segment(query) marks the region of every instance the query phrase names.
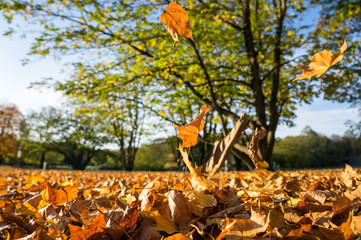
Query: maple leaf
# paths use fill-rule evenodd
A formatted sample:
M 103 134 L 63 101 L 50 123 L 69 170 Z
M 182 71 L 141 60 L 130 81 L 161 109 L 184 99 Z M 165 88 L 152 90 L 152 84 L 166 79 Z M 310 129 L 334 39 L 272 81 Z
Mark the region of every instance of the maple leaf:
M 198 134 L 204 127 L 205 122 L 204 122 L 203 118 L 205 115 L 210 109 L 211 108 L 205 105 L 203 106 L 202 106 L 200 110 L 200 114 L 190 123 L 188 124 L 183 126 L 179 126 L 174 123 L 173 123 L 179 132 L 177 136 L 178 137 L 182 139 L 183 143 L 180 147 L 181 148 L 193 146 L 196 146 Z
M 177 2 L 172 2 L 167 5 L 167 6 L 162 14 L 161 13 L 160 19 L 164 25 L 175 41 L 173 46 L 175 46 L 176 42 L 180 42 L 177 36 L 181 36 L 186 37 L 192 40 L 193 41 L 192 35 L 192 31 L 190 27 L 188 14 L 186 12 L 182 7 L 181 5 L 176 3 Z
M 340 52 L 334 55 L 331 51 L 327 50 L 324 50 L 315 54 L 311 57 L 311 62 L 308 66 L 303 66 L 297 65 L 296 68 L 300 69 L 303 71 L 301 75 L 295 78 L 293 81 L 301 80 L 302 79 L 309 79 L 313 76 L 316 75 L 316 77 L 321 77 L 320 80 L 321 86 L 323 90 L 324 88 L 322 84 L 322 78 L 325 72 L 333 65 L 337 63 L 342 60 L 343 56 L 343 54 L 347 48 L 347 44 L 346 39 L 345 39 L 343 44 L 340 49 Z

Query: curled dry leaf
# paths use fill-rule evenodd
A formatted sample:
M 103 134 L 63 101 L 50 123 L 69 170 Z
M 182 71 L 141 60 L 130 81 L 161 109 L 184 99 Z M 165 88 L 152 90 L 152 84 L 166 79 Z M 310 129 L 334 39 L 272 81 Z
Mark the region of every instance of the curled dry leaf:
M 175 124 L 174 125 L 177 129 L 179 133 L 178 133 L 177 137 L 181 138 L 183 142 L 181 146 L 180 147 L 184 148 L 186 147 L 195 146 L 197 142 L 198 135 L 199 133 L 204 127 L 205 121 L 204 123 L 203 117 L 207 114 L 210 109 L 211 108 L 205 105 L 203 106 L 202 106 L 200 110 L 200 114 L 190 123 L 186 125 L 183 126 L 179 126 Z
M 167 6 L 162 14 L 161 13 L 160 19 L 164 25 L 175 41 L 173 46 L 175 46 L 176 42 L 180 42 L 177 36 L 181 36 L 186 37 L 192 40 L 193 40 L 192 35 L 192 31 L 190 27 L 188 14 L 186 12 L 182 7 L 181 5 L 175 2 L 170 2 Z
M 189 198 L 185 197 L 183 193 L 172 190 L 165 194 L 168 200 L 169 207 L 171 212 L 172 220 L 175 223 L 182 229 L 186 228 L 192 218 L 191 207 L 191 202 L 187 199 Z
M 298 65 L 296 66 L 297 68 L 302 70 L 303 71 L 301 75 L 295 78 L 293 81 L 295 81 L 303 79 L 309 79 L 313 76 L 316 75 L 316 77 L 321 77 L 320 81 L 322 89 L 323 89 L 322 80 L 322 78 L 325 72 L 333 65 L 337 63 L 342 60 L 344 52 L 345 52 L 347 48 L 347 43 L 345 39 L 344 42 L 340 49 L 340 52 L 334 55 L 331 51 L 327 50 L 323 50 L 323 51 L 317 53 L 311 57 L 311 62 L 310 64 L 306 66 L 302 66 Z
M 265 169 L 269 167 L 269 166 L 267 162 L 262 160 L 259 155 L 258 153 L 259 141 L 266 136 L 266 131 L 263 127 L 259 130 L 260 129 L 256 129 L 255 133 L 250 142 L 249 143 L 248 148 L 249 152 L 249 156 L 255 165 L 257 169 Z

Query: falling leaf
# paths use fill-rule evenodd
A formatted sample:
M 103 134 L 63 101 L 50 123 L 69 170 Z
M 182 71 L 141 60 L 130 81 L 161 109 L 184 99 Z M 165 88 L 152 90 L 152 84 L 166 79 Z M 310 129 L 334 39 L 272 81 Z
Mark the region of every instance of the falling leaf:
M 183 142 L 183 144 L 179 147 L 183 148 L 193 146 L 195 146 L 197 142 L 198 134 L 204 127 L 205 122 L 204 122 L 203 118 L 211 108 L 205 105 L 203 106 L 202 106 L 200 110 L 200 114 L 190 123 L 186 125 L 182 126 L 179 126 L 175 124 L 173 125 L 178 129 L 178 133 L 177 137 L 181 138 Z
M 181 36 L 186 37 L 192 40 L 193 40 L 192 35 L 192 31 L 190 27 L 188 14 L 186 12 L 182 7 L 181 5 L 175 2 L 170 2 L 167 6 L 162 14 L 161 13 L 160 19 L 164 25 L 175 41 L 173 46 L 175 46 L 176 42 L 180 42 L 177 36 Z
M 301 75 L 295 78 L 293 81 L 295 81 L 303 79 L 309 79 L 313 76 L 316 75 L 316 77 L 321 77 L 320 80 L 321 86 L 323 90 L 322 82 L 322 78 L 325 72 L 333 65 L 337 63 L 342 60 L 343 56 L 343 54 L 347 48 L 347 44 L 346 39 L 345 39 L 343 44 L 340 49 L 340 52 L 334 55 L 331 51 L 327 50 L 323 50 L 323 51 L 317 53 L 311 57 L 311 62 L 310 64 L 306 66 L 302 66 L 298 65 L 296 66 L 297 68 L 302 70 L 303 71 Z
M 258 152 L 259 145 L 259 141 L 266 136 L 266 131 L 263 127 L 259 130 L 260 129 L 256 129 L 255 133 L 248 145 L 249 155 L 251 159 L 255 165 L 257 169 L 265 169 L 269 167 L 268 163 L 267 162 L 262 160 L 259 155 Z

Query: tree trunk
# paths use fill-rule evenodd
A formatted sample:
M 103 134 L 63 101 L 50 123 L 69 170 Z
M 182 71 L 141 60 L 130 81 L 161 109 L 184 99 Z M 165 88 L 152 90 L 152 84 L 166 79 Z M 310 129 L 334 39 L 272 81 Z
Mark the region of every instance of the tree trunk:
M 267 137 L 260 141 L 267 144 L 260 144 L 260 148 L 264 148 L 265 149 L 260 151 L 264 153 L 264 154 L 262 159 L 270 163 L 272 153 L 275 141 L 275 134 L 277 127 L 279 119 L 280 112 L 282 111 L 282 105 L 278 104 L 278 96 L 280 85 L 280 72 L 282 56 L 281 42 L 282 38 L 283 29 L 283 25 L 287 9 L 286 0 L 277 0 L 273 2 L 274 6 L 274 9 L 277 9 L 277 24 L 276 29 L 274 51 L 274 70 L 272 76 L 272 83 L 270 105 L 269 109 L 270 115 L 269 126 L 265 126 L 267 131 Z
M 72 164 L 71 164 L 74 170 L 84 170 L 86 166 L 87 165 L 83 165 L 82 162 L 82 157 L 81 155 L 79 156 L 75 157 L 77 158 L 72 158 L 71 160 Z
M 43 168 L 44 163 L 45 161 L 46 151 L 42 151 L 41 156 L 41 158 L 39 167 L 42 168 Z

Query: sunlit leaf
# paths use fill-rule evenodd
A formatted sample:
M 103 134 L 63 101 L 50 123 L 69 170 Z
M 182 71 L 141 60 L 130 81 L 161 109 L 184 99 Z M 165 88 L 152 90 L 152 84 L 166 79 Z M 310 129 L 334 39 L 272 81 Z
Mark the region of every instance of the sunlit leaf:
M 322 78 L 326 71 L 333 65 L 337 63 L 342 60 L 344 52 L 345 52 L 347 48 L 347 43 L 345 39 L 344 42 L 340 49 L 340 50 L 341 51 L 334 55 L 331 51 L 327 50 L 323 50 L 323 51 L 317 53 L 311 57 L 311 62 L 310 64 L 306 66 L 302 66 L 298 65 L 296 66 L 297 68 L 302 70 L 303 71 L 301 75 L 295 78 L 293 81 L 295 81 L 303 79 L 310 79 L 312 76 L 321 77 L 320 82 L 321 82 L 321 86 L 323 89 L 322 82 Z

